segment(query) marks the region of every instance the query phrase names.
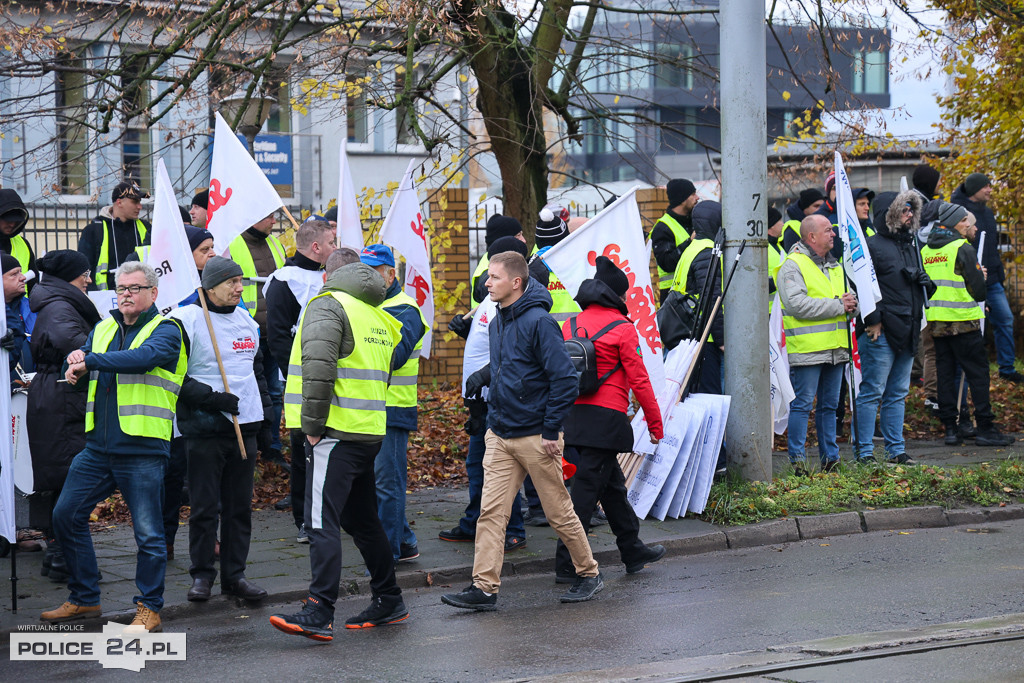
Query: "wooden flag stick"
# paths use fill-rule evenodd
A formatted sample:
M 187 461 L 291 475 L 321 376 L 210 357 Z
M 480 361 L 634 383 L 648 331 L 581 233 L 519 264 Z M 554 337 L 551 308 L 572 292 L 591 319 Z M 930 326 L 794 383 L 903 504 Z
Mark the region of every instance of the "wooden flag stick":
M 200 286 L 197 291 L 202 307 L 206 323 L 211 339 L 215 354 L 216 359 L 223 383 L 225 392 L 230 392 L 227 378 L 220 351 L 217 342 L 206 300 L 205 293 Z M 232 415 L 232 420 L 238 443 L 240 450 L 241 458 L 246 461 L 247 457 L 244 442 L 237 415 Z
M 293 229 L 297 231 L 299 229 L 299 225 L 290 212 L 287 207 L 282 205 L 282 209 L 291 223 L 293 227 Z

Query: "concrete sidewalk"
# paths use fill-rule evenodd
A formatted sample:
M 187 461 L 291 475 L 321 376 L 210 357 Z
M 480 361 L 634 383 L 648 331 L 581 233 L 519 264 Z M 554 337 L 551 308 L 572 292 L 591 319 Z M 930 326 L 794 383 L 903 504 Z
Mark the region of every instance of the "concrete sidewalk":
M 1000 508 L 948 511 L 933 507 L 879 510 L 792 518 L 739 527 L 721 527 L 691 518 L 664 521 L 646 520 L 641 523 L 641 538 L 648 543 L 663 543 L 671 556 L 685 555 L 884 529 L 930 527 L 1024 518 L 1024 504 Z M 426 489 L 409 494 L 407 515 L 418 538 L 420 558 L 399 566 L 398 579 L 404 590 L 440 585 L 462 586 L 470 581 L 474 544 L 441 542 L 438 533 L 457 524 L 468 498 L 466 489 Z M 306 596 L 309 578 L 308 546 L 296 543 L 291 511 L 255 510 L 247 576 L 272 594 L 270 600 L 297 600 Z M 11 614 L 10 557 L 0 560 L 0 631 L 12 630 L 19 625 L 39 623 L 39 612 L 59 606 L 67 597 L 67 588 L 39 575 L 42 553 L 18 553 L 18 614 Z M 136 548 L 130 525 L 94 533 L 94 541 L 101 571 L 104 615 L 109 618 L 133 613 L 134 578 Z M 242 601 L 217 594 L 207 603 L 188 603 L 185 597 L 191 582 L 188 572 L 188 525 L 181 527 L 175 541 L 175 559 L 168 562 L 163 618 L 172 620 L 229 606 L 245 606 Z M 908 442 L 908 453 L 922 464 L 951 466 L 1024 456 L 1024 442 L 1007 449 L 948 448 L 940 442 Z M 549 527 L 527 527 L 527 546 L 507 555 L 503 578 L 546 572 L 552 574 L 556 535 Z M 348 536 L 343 534 L 342 592 L 368 593 L 368 581 L 359 555 Z M 607 524 L 591 530 L 590 540 L 596 558 L 609 568 L 621 568 L 614 538 Z M 790 467 L 785 452 L 773 456 L 773 473 L 782 474 Z M 842 446 L 844 460 L 850 457 L 848 444 Z

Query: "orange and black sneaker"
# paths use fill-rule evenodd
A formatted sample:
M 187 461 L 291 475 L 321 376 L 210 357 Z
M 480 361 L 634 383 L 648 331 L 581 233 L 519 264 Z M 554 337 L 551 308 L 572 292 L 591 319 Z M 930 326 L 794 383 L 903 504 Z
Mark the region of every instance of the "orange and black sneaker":
M 345 627 L 349 629 L 359 629 L 398 623 L 409 619 L 409 613 L 401 597 L 376 596 L 372 600 L 370 606 L 358 615 L 345 621 Z
M 305 599 L 302 611 L 292 615 L 285 615 L 277 614 L 270 617 L 270 624 L 282 632 L 295 635 L 301 635 L 317 641 L 328 642 L 333 639 L 333 611 L 325 607 L 319 600 L 311 596 Z

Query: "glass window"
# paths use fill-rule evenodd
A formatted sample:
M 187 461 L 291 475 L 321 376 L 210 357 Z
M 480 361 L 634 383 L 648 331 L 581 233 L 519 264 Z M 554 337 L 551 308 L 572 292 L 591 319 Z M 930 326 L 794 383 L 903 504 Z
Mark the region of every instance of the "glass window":
M 853 54 L 853 92 L 857 94 L 885 94 L 888 90 L 888 56 L 886 51 L 867 51 L 861 50 Z
M 656 87 L 669 88 L 680 88 L 691 90 L 694 86 L 694 77 L 691 65 L 694 55 L 693 46 L 662 43 L 656 46 L 655 59 L 655 80 Z
M 271 108 L 269 117 L 266 126 L 267 132 L 276 132 L 287 133 L 291 132 L 291 116 L 292 110 L 291 105 L 290 86 L 284 72 L 272 72 L 267 75 L 266 79 L 268 94 L 272 95 L 277 101 Z
M 84 60 L 76 57 L 62 61 L 63 70 L 56 71 L 56 106 L 57 110 L 59 163 L 58 170 L 60 188 L 63 194 L 79 195 L 88 193 L 89 176 L 88 161 L 88 140 L 87 129 L 84 124 L 86 91 L 84 68 Z
M 152 188 L 152 153 L 151 140 L 146 113 L 150 100 L 149 82 L 142 79 L 148 66 L 148 60 L 142 55 L 124 54 L 122 58 L 122 68 L 121 83 L 124 95 L 123 104 L 123 113 L 125 128 L 121 141 L 122 155 L 122 173 L 124 178 L 133 180 L 144 188 Z
M 352 143 L 364 144 L 370 142 L 370 115 L 367 108 L 366 99 L 366 83 L 368 78 L 365 72 L 354 72 L 346 75 L 347 105 L 347 133 L 348 141 Z

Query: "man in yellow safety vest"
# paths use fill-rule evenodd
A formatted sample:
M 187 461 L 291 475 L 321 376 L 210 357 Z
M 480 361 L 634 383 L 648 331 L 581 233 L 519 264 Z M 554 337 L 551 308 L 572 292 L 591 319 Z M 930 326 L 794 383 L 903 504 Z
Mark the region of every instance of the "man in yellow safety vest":
M 15 189 L 0 189 L 0 252 L 8 253 L 18 260 L 24 274 L 35 271 L 35 258 L 30 245 L 22 234 L 29 218 L 28 210 Z
M 89 259 L 94 283 L 92 289 L 107 290 L 114 287 L 113 274 L 128 258 L 133 252 L 150 243 L 150 224 L 139 218 L 142 199 L 149 196 L 135 182 L 122 182 L 115 187 L 111 194 L 112 205 L 103 209 L 98 217 L 84 228 L 77 249 Z
M 96 505 L 119 488 L 131 514 L 138 551 L 136 570 L 136 615 L 129 629 L 138 632 L 161 631 L 159 612 L 164 603 L 164 581 L 167 560 L 161 513 L 164 472 L 168 458 L 178 394 L 188 365 L 179 323 L 163 318 L 156 309 L 158 275 L 149 265 L 130 261 L 117 270 L 117 310 L 93 329 L 83 347 L 68 354 L 65 378 L 74 386 L 88 375 L 84 449 L 74 458 L 53 513 L 53 527 L 68 566 L 70 598 L 61 606 L 41 614 L 42 620 L 52 623 L 101 617 L 99 574 L 89 528 L 89 516 Z
M 341 527 L 351 535 L 369 571 L 372 600 L 368 608 L 345 622 L 345 628 L 365 628 L 401 622 L 409 617 L 395 575 L 393 554 L 377 513 L 374 462 L 386 434 L 386 402 L 394 349 L 400 339 L 400 324 L 380 307 L 386 296 L 386 283 L 374 269 L 364 263 L 351 263 L 331 274 L 322 292 L 311 300 L 302 316 L 289 359 L 290 366 L 285 391 L 285 416 L 288 427 L 300 427 L 307 439 L 306 456 L 309 461 L 305 507 L 310 546 L 311 584 L 303 609 L 295 614 L 274 614 L 269 622 L 280 631 L 320 641 L 332 641 L 335 603 L 338 599 L 342 565 Z
M 653 227 L 650 236 L 654 256 L 657 264 L 661 303 L 665 300 L 671 288 L 672 280 L 679 260 L 692 232 L 691 211 L 699 200 L 694 183 L 685 179 L 674 179 L 667 182 L 668 207 L 665 213 Z
M 797 474 L 805 474 L 805 447 L 809 414 L 817 397 L 816 428 L 820 461 L 823 471 L 831 471 L 839 465 L 839 454 L 836 438 L 836 417 L 845 365 L 850 359 L 848 319 L 857 312 L 856 296 L 847 290 L 842 267 L 831 254 L 834 234 L 827 216 L 816 214 L 804 219 L 800 225 L 801 239 L 782 262 L 777 275 L 777 286 L 783 308 L 783 319 L 791 380 L 795 396 L 791 403 L 788 424 L 788 441 L 789 457 Z

